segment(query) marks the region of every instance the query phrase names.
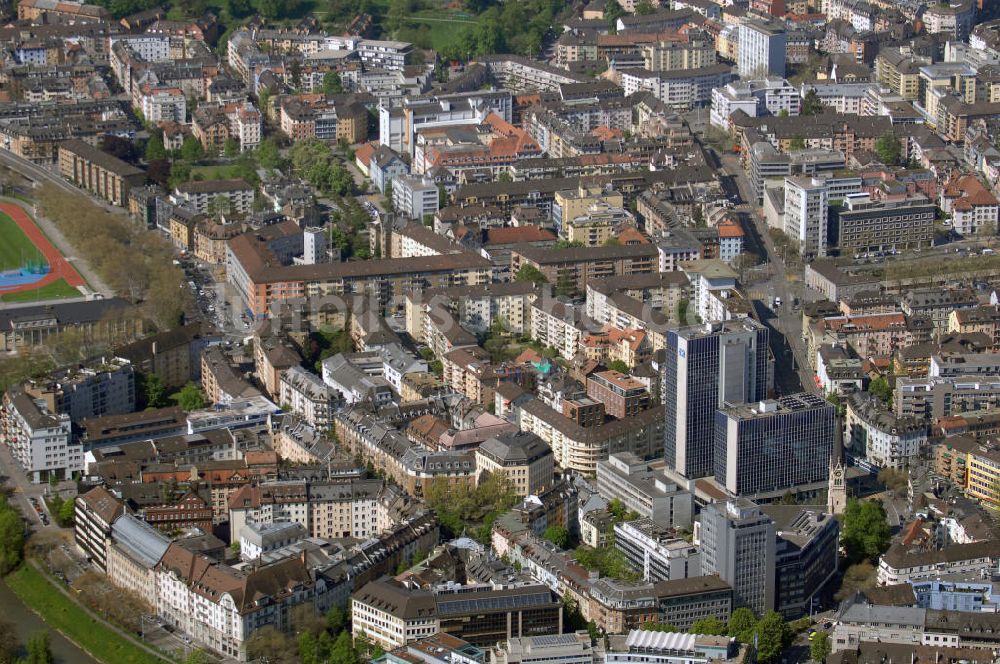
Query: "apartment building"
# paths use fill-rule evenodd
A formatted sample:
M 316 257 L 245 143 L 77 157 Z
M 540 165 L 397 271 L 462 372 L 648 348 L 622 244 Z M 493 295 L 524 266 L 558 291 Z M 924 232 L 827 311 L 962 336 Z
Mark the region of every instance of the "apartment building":
M 1000 204 L 996 198 L 974 174 L 953 176 L 945 185 L 940 194 L 939 204 L 943 213 L 951 215 L 952 228 L 959 234 L 967 236 L 985 233 L 990 234 L 996 231 L 1000 217 Z
M 910 377 L 897 378 L 893 404 L 897 417 L 911 417 L 930 420 L 964 413 L 969 411 L 990 409 L 1000 406 L 1000 377 L 996 376 L 974 376 L 926 377 L 922 378 Z
M 715 64 L 693 69 L 678 69 L 659 71 L 651 71 L 644 69 L 622 69 L 618 71 L 621 78 L 621 84 L 627 96 L 643 91 L 648 91 L 657 99 L 667 106 L 673 108 L 685 108 L 708 104 L 712 98 L 712 90 L 726 85 L 737 77 L 729 65 Z
M 436 591 L 410 587 L 392 578 L 384 577 L 367 584 L 353 594 L 351 600 L 352 631 L 387 649 L 394 649 L 439 633 L 449 634 L 479 646 L 492 646 L 507 639 L 562 633 L 562 609 L 557 597 L 546 586 L 532 585 L 496 590 L 486 586 L 470 589 Z
M 552 448 L 556 462 L 561 468 L 570 469 L 591 476 L 595 475 L 598 462 L 615 452 L 630 452 L 642 457 L 652 455 L 662 445 L 663 433 L 663 413 L 658 409 L 648 409 L 634 416 L 608 422 L 596 427 L 585 427 L 551 408 L 538 399 L 533 399 L 521 405 L 518 414 L 519 424 L 522 429 L 536 434 Z
M 730 115 L 738 110 L 742 111 L 751 117 L 767 115 L 777 116 L 781 114 L 798 115 L 801 107 L 801 97 L 798 90 L 785 79 L 777 76 L 767 76 L 759 79 L 734 81 L 724 86 L 712 90 L 710 124 L 728 131 Z
M 520 496 L 526 496 L 538 494 L 552 486 L 554 462 L 551 448 L 536 435 L 524 432 L 502 434 L 491 438 L 481 444 L 475 451 L 476 465 L 476 481 L 477 485 L 491 475 L 502 473 L 512 484 L 515 493 Z
M 922 418 L 898 417 L 877 403 L 877 399 L 866 393 L 860 392 L 847 397 L 845 446 L 853 456 L 864 459 L 873 466 L 879 468 L 885 467 L 904 470 L 918 457 L 927 441 L 927 424 Z
M 587 393 L 589 397 L 604 404 L 606 413 L 620 419 L 637 414 L 649 407 L 650 397 L 646 385 L 636 379 L 612 370 L 592 374 L 587 377 Z
M 1000 543 L 996 539 L 966 544 L 951 544 L 939 549 L 929 550 L 912 549 L 900 543 L 893 544 L 887 552 L 880 557 L 878 567 L 878 582 L 883 585 L 891 585 L 935 578 L 951 574 L 958 575 L 989 575 L 997 572 L 1000 561 Z
M 309 296 L 342 296 L 348 294 L 365 294 L 377 297 L 382 306 L 393 300 L 398 307 L 403 308 L 403 296 L 417 289 L 485 284 L 491 281 L 492 264 L 486 259 L 471 253 L 458 253 L 440 256 L 301 265 L 280 265 L 269 248 L 251 235 L 241 235 L 229 241 L 227 256 L 227 280 L 240 294 L 246 307 L 256 316 L 265 316 L 274 302 Z
M 111 534 L 113 524 L 125 511 L 123 502 L 104 487 L 98 486 L 77 497 L 74 508 L 74 538 L 77 545 L 94 565 L 103 572 L 106 568 L 106 559 L 107 541 Z
M 67 479 L 83 469 L 83 446 L 71 438 L 71 416 L 50 411 L 43 400 L 33 398 L 20 387 L 16 386 L 9 389 L 3 396 L 2 416 L 0 420 L 0 430 L 13 458 L 34 483 L 41 483 L 54 479 Z
M 658 271 L 659 255 L 655 244 L 553 249 L 527 246 L 513 248 L 511 255 L 511 271 L 514 275 L 526 264 L 539 270 L 557 289 L 562 288 L 585 292 L 589 281 L 600 278 L 654 273 Z
M 700 552 L 698 547 L 683 539 L 677 537 L 672 531 L 658 527 L 648 518 L 641 518 L 634 521 L 615 523 L 613 527 L 614 541 L 613 546 L 623 553 L 630 567 L 642 573 L 644 581 L 654 583 L 671 580 L 684 579 L 701 574 Z
M 252 210 L 255 193 L 254 187 L 242 179 L 191 181 L 177 186 L 172 196 L 176 203 L 181 204 L 201 214 L 206 214 L 217 207 L 217 199 L 224 200 L 228 212 L 246 214 Z
M 331 389 L 319 376 L 298 366 L 292 366 L 283 372 L 280 377 L 279 404 L 290 406 L 291 412 L 298 414 L 309 424 L 319 429 L 327 429 L 332 425 L 331 411 L 334 399 Z
M 434 180 L 425 176 L 402 176 L 394 178 L 391 184 L 394 209 L 399 213 L 411 219 L 422 220 L 429 215 L 433 215 L 439 210 L 440 197 L 438 187 Z
M 58 152 L 59 173 L 63 178 L 112 204 L 123 207 L 128 205 L 130 189 L 145 184 L 145 172 L 108 154 L 86 142 L 75 138 L 60 142 Z

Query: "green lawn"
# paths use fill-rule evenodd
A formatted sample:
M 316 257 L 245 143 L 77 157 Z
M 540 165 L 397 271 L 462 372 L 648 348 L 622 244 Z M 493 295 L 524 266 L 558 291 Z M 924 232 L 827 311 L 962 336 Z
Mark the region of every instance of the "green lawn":
M 20 303 L 36 301 L 74 297 L 79 297 L 81 294 L 79 290 L 71 286 L 63 278 L 37 289 L 22 291 L 0 296 L 0 301 L 7 302 L 16 302 Z
M 398 31 L 398 36 L 404 38 L 408 41 L 412 39 L 418 46 L 438 50 L 447 44 L 453 43 L 457 34 L 476 25 L 475 18 L 465 12 L 445 9 L 432 9 L 419 11 L 405 18 L 405 26 Z
M 26 564 L 6 578 L 8 585 L 28 606 L 37 611 L 48 625 L 61 632 L 104 664 L 164 664 L 165 660 L 145 652 L 101 621 L 93 619 L 76 604 L 69 599 L 32 565 Z
M 30 260 L 42 260 L 41 254 L 11 217 L 0 212 L 0 270 L 9 270 L 18 268 Z
M 239 166 L 236 164 L 222 164 L 218 165 L 193 166 L 191 172 L 192 179 L 198 174 L 205 180 L 212 180 L 233 179 L 241 177 L 239 174 Z

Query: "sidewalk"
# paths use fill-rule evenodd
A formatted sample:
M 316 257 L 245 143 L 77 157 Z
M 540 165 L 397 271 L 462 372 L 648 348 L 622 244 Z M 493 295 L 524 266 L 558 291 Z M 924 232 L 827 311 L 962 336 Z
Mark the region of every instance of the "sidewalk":
M 29 205 L 19 199 L 13 198 L 0 197 L 0 201 L 17 205 L 31 215 L 35 222 L 52 243 L 66 259 L 80 274 L 87 282 L 91 290 L 110 296 L 113 292 L 96 273 L 84 259 L 75 255 L 73 247 L 53 222 L 35 211 L 36 206 Z

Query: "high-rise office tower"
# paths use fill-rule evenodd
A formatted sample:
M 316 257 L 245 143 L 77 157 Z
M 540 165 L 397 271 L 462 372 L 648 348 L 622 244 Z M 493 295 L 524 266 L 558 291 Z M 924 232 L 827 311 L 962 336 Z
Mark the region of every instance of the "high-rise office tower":
M 724 407 L 716 412 L 715 444 L 715 479 L 731 493 L 740 496 L 773 496 L 796 487 L 826 481 L 835 437 L 835 406 L 819 396 L 808 392 L 756 403 Z
M 667 465 L 688 478 L 703 477 L 714 473 L 714 434 L 716 410 L 723 405 L 758 401 L 766 397 L 769 381 L 768 330 L 752 319 L 739 319 L 668 331 L 664 368 L 665 438 L 665 458 Z
M 737 498 L 724 502 L 708 504 L 702 511 L 698 531 L 698 539 L 702 552 L 702 575 L 716 574 L 732 586 L 734 595 L 734 608 L 747 606 L 759 616 L 774 608 L 775 600 L 776 532 L 774 522 L 752 502 L 744 498 Z

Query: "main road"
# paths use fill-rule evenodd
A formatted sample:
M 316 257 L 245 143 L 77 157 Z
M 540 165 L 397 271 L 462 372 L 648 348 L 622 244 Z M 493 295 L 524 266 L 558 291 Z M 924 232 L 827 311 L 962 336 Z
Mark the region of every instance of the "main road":
M 749 217 L 750 223 L 742 224 L 749 235 L 747 242 L 750 249 L 759 255 L 764 265 L 759 268 L 763 274 L 761 281 L 751 285 L 748 290 L 761 320 L 769 327 L 772 349 L 775 359 L 775 387 L 779 394 L 816 390 L 815 380 L 807 359 L 807 347 L 801 331 L 801 317 L 792 302 L 804 300 L 808 295 L 801 287 L 801 281 L 797 284 L 789 283 L 788 268 L 781 252 L 777 250 L 757 201 L 756 194 L 742 168 L 737 155 L 725 154 L 720 157 L 722 173 L 736 182 L 743 203 L 736 208 L 745 222 Z M 774 306 L 774 298 L 780 298 L 781 306 Z

